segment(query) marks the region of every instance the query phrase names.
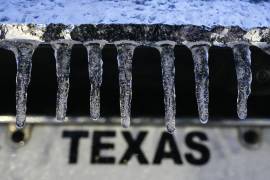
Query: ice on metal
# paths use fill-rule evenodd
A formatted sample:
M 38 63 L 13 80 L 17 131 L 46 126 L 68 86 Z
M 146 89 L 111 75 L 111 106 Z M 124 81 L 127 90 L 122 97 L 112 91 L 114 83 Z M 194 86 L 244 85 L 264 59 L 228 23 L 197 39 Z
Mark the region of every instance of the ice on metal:
M 16 42 L 18 43 L 14 43 L 16 49 L 15 54 L 17 66 L 16 85 L 16 124 L 17 128 L 23 128 L 25 124 L 26 119 L 27 101 L 27 91 L 31 78 L 32 60 L 32 56 L 36 47 L 37 47 L 37 43 L 25 42 Z
M 165 113 L 165 118 L 166 128 L 169 133 L 173 133 L 175 130 L 175 123 L 176 105 L 175 84 L 175 67 L 174 62 L 175 58 L 174 53 L 174 45 L 162 45 L 159 49 L 161 57 L 162 78 L 164 95 Z
M 103 72 L 102 65 L 103 67 L 102 54 L 102 45 L 98 43 L 89 43 L 85 45 L 87 49 L 88 59 L 88 65 L 89 77 L 91 86 L 90 93 L 90 118 L 94 120 L 95 120 L 99 119 L 100 115 L 100 87 L 102 83 L 102 76 Z
M 132 59 L 135 47 L 137 46 L 131 43 L 122 43 L 116 45 L 118 54 L 117 58 L 118 62 L 119 78 L 120 98 L 120 106 L 121 122 L 122 126 L 126 128 L 130 126 L 131 105 L 132 97 Z
M 195 84 L 195 88 L 197 101 L 199 117 L 201 123 L 207 123 L 209 116 L 208 108 L 209 100 L 209 75 L 208 58 L 208 54 L 209 46 L 205 45 L 199 45 L 191 48 L 194 64 Z
M 67 106 L 67 102 L 69 90 L 69 82 L 70 66 L 70 62 L 71 54 L 73 43 L 66 42 L 62 41 L 58 41 L 60 42 L 55 42 L 51 43 L 54 50 L 55 57 L 56 61 L 56 69 L 58 88 L 57 92 L 56 109 L 56 116 L 57 120 L 64 120 L 66 116 Z
M 27 101 L 27 94 L 28 86 L 30 82 L 31 78 L 32 60 L 32 56 L 35 50 L 39 43 L 37 41 L 33 41 L 29 40 L 30 41 L 18 40 L 2 41 L 0 43 L 0 47 L 9 50 L 13 52 L 15 56 L 17 68 L 16 81 L 16 124 L 17 128 L 23 128 L 25 124 L 26 119 Z
M 238 86 L 237 108 L 237 113 L 240 120 L 242 120 L 246 119 L 247 115 L 247 104 L 248 98 L 251 92 L 252 73 L 251 70 L 251 53 L 249 47 L 249 45 L 243 44 L 238 44 L 233 46 L 233 50 L 235 66 L 237 78 Z

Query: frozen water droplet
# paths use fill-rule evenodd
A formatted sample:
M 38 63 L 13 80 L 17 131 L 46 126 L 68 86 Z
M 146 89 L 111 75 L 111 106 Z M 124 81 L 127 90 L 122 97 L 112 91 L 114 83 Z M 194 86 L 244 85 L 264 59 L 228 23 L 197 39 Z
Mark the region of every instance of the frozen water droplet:
M 175 127 L 175 123 L 166 123 L 166 128 L 167 132 L 171 134 L 175 133 L 176 128 Z
M 209 76 L 208 57 L 208 53 L 209 47 L 205 45 L 201 45 L 199 46 L 195 46 L 191 48 L 194 64 L 195 84 L 195 88 L 197 101 L 199 116 L 200 121 L 204 124 L 208 122 L 209 114 L 208 114 L 209 94 Z
M 102 47 L 100 44 L 96 43 L 92 43 L 90 44 L 86 44 L 86 46 L 88 54 L 88 65 L 89 77 L 91 86 L 90 93 L 90 118 L 94 120 L 96 120 L 100 118 L 100 87 L 102 83 L 102 72 L 103 74 L 102 65 L 103 65 L 102 58 Z
M 69 89 L 69 81 L 70 67 L 70 63 L 71 53 L 73 44 L 74 43 L 58 41 L 60 42 L 56 42 L 52 43 L 52 46 L 55 52 L 54 51 L 56 62 L 56 69 L 58 88 L 57 92 L 56 109 L 56 116 L 57 120 L 64 120 L 66 116 L 67 104 L 68 95 Z
M 130 126 L 131 103 L 132 97 L 132 59 L 134 50 L 136 47 L 136 45 L 129 43 L 125 43 L 127 44 L 118 44 L 116 45 L 118 54 L 117 58 L 118 62 L 119 76 L 120 98 L 120 106 L 121 122 L 122 126 L 126 128 Z
M 248 45 L 243 44 L 233 45 L 233 48 L 234 60 L 235 64 L 236 72 L 238 84 L 238 88 L 237 107 L 237 111 L 239 119 L 243 120 L 246 119 L 247 115 L 247 104 L 248 98 L 251 92 L 252 73 L 251 70 L 251 53 Z
M 165 120 L 167 132 L 172 133 L 175 131 L 175 120 L 176 108 L 176 104 L 175 97 L 176 99 L 175 90 L 175 70 L 174 59 L 175 61 L 174 52 L 174 46 L 172 45 L 163 45 L 158 49 L 160 50 L 161 60 L 162 75 L 163 85 L 164 96 L 165 112 Z
M 5 48 L 12 51 L 15 55 L 17 67 L 16 82 L 16 124 L 17 128 L 23 128 L 25 124 L 26 118 L 26 112 L 27 106 L 26 108 L 27 100 L 27 94 L 28 86 L 30 82 L 31 78 L 32 60 L 32 56 L 35 50 L 39 43 L 35 41 L 31 41 L 15 40 L 13 41 L 2 41 L 2 42 Z

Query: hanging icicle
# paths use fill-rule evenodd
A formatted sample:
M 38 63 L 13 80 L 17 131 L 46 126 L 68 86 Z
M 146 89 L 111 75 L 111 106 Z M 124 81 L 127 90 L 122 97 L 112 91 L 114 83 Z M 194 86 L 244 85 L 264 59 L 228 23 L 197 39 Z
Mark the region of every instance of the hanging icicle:
M 195 88 L 197 101 L 199 116 L 200 121 L 204 124 L 208 122 L 209 115 L 208 111 L 209 97 L 209 75 L 208 58 L 208 54 L 209 46 L 207 45 L 197 45 L 199 46 L 195 46 L 191 47 L 191 50 L 193 58 L 194 64 L 195 84 Z
M 56 61 L 56 69 L 58 88 L 57 92 L 56 109 L 56 116 L 57 120 L 64 120 L 66 116 L 67 106 L 67 102 L 69 90 L 69 85 L 70 65 L 70 61 L 72 48 L 74 43 L 67 41 L 58 41 L 60 42 L 55 42 L 51 43 L 52 47 L 53 47 Z
M 32 61 L 32 57 L 35 50 L 39 44 L 39 42 L 30 40 L 8 40 L 6 41 L 2 41 L 1 43 L 1 47 L 5 49 L 9 50 L 13 52 L 15 56 L 17 68 L 16 81 L 16 127 L 19 128 L 23 128 L 25 125 L 26 120 L 27 100 L 27 92 L 29 84 L 31 79 Z
M 102 76 L 103 72 L 102 65 L 103 67 L 102 54 L 102 50 L 103 46 L 99 43 L 88 43 L 84 45 L 87 47 L 88 61 L 88 65 L 89 77 L 91 86 L 90 93 L 90 118 L 94 120 L 96 120 L 100 118 L 100 89 L 102 82 Z
M 164 98 L 165 110 L 165 116 L 166 128 L 169 133 L 174 133 L 175 129 L 175 125 L 176 105 L 175 84 L 175 70 L 174 59 L 175 61 L 174 52 L 174 45 L 163 45 L 158 48 L 160 52 L 161 58 L 162 77 L 163 83 Z
M 15 58 L 16 56 L 17 67 L 16 88 L 16 124 L 17 128 L 23 128 L 25 124 L 26 119 L 27 101 L 27 94 L 28 86 L 30 82 L 31 78 L 32 62 L 32 56 L 38 44 L 37 42 L 22 42 L 18 41 L 14 43 L 16 49 Z
M 121 123 L 123 127 L 129 127 L 130 125 L 131 106 L 132 94 L 132 59 L 134 51 L 137 45 L 130 43 L 121 43 L 116 45 L 118 54 L 117 58 L 118 62 L 119 76 L 120 99 L 120 107 L 121 119 Z
M 233 50 L 235 66 L 238 84 L 238 88 L 237 107 L 237 111 L 239 119 L 242 120 L 246 119 L 247 115 L 247 104 L 248 98 L 251 92 L 252 73 L 251 70 L 251 53 L 249 47 L 249 45 L 243 44 L 238 44 L 233 46 Z

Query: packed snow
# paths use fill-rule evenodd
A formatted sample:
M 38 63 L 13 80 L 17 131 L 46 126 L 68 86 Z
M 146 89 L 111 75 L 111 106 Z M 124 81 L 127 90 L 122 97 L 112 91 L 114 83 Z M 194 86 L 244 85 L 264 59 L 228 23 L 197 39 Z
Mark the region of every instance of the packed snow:
M 33 23 L 44 24 L 55 23 L 76 24 L 89 23 L 93 24 L 106 23 L 136 23 L 153 24 L 157 23 L 170 24 L 189 24 L 210 26 L 217 25 L 222 25 L 226 26 L 233 25 L 238 25 L 244 28 L 248 28 L 262 26 L 270 26 L 270 2 L 266 0 L 72 0 L 0 0 L 0 23 Z

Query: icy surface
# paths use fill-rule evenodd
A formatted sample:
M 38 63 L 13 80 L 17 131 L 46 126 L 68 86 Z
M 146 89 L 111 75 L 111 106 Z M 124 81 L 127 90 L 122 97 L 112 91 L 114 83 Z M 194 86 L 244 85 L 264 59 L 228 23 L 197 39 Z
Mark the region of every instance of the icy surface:
M 131 106 L 132 94 L 132 59 L 135 47 L 137 46 L 133 44 L 128 44 L 124 43 L 126 44 L 118 44 L 117 47 L 118 57 L 117 55 L 119 74 L 119 78 L 120 98 L 120 105 L 121 123 L 123 127 L 129 127 L 130 125 Z
M 32 61 L 32 56 L 36 46 L 30 43 L 19 43 L 20 44 L 16 43 L 14 49 L 17 49 L 14 52 L 16 58 L 17 66 L 16 88 L 16 126 L 19 128 L 23 128 L 25 124 L 26 118 L 26 114 L 27 96 L 27 92 L 28 86 L 30 82 L 31 77 Z
M 73 44 L 58 42 L 60 43 L 53 43 L 52 46 L 53 47 L 55 52 L 56 66 L 57 79 L 58 87 L 57 93 L 56 108 L 56 116 L 57 120 L 64 120 L 66 116 L 67 107 L 67 103 L 69 88 L 69 82 L 70 66 L 70 62 L 71 52 Z
M 175 122 L 176 106 L 176 102 L 175 97 L 176 99 L 175 90 L 175 67 L 174 62 L 175 58 L 174 55 L 174 46 L 170 45 L 163 45 L 163 46 L 159 48 L 161 57 L 162 78 L 163 80 L 164 101 L 165 107 L 165 116 L 166 128 L 169 133 L 173 133 L 175 130 Z
M 171 24 L 188 24 L 212 26 L 217 24 L 226 26 L 231 25 L 238 25 L 244 28 L 248 28 L 258 26 L 270 26 L 270 2 L 266 0 L 78 0 L 74 1 L 58 0 L 0 0 L 0 23 L 40 23 L 44 24 L 53 23 L 78 24 L 85 23 L 92 23 L 96 24 L 101 23 L 137 23 L 152 24 L 156 23 Z
M 102 58 L 102 48 L 100 44 L 87 44 L 86 46 L 88 54 L 88 65 L 89 77 L 91 86 L 90 95 L 90 118 L 94 120 L 95 120 L 99 119 L 100 115 L 100 87 L 102 83 L 102 72 L 103 74 L 102 65 L 103 65 Z
M 207 123 L 208 119 L 208 114 L 209 94 L 209 78 L 208 57 L 208 51 L 209 47 L 204 45 L 200 45 L 202 46 L 196 46 L 191 48 L 192 55 L 193 57 L 194 65 L 195 83 L 197 103 L 198 106 L 199 118 L 202 123 Z
M 240 45 L 235 45 L 233 48 L 234 57 L 236 72 L 238 84 L 238 90 L 237 107 L 237 111 L 239 119 L 243 120 L 246 119 L 247 115 L 247 104 L 248 98 L 251 92 L 252 73 L 251 70 L 251 53 L 248 45 L 244 45 L 243 43 L 242 45 L 238 44 Z

